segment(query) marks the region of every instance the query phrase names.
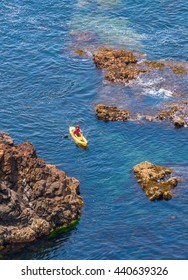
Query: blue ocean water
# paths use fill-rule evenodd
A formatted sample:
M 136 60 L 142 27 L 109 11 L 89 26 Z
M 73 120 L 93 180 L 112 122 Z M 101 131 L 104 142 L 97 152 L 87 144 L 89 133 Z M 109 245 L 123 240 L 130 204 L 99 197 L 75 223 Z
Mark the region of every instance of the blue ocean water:
M 184 0 L 177 1 L 169 0 L 108 0 L 71 0 L 67 1 L 51 0 L 40 1 L 16 0 L 2 0 L 0 14 L 0 44 L 0 92 L 1 96 L 0 109 L 0 129 L 9 133 L 17 143 L 30 140 L 35 146 L 38 156 L 66 171 L 69 176 L 79 178 L 81 194 L 84 200 L 81 220 L 74 229 L 51 240 L 40 240 L 17 253 L 7 256 L 12 259 L 188 259 L 188 222 L 187 218 L 188 188 L 188 160 L 187 129 L 176 130 L 173 126 L 164 124 L 123 122 L 106 123 L 95 118 L 95 106 L 101 102 L 138 111 L 142 110 L 148 112 L 161 107 L 166 102 L 181 98 L 186 99 L 188 84 L 187 75 L 181 77 L 169 76 L 165 78 L 157 74 L 146 79 L 139 78 L 134 85 L 110 85 L 105 83 L 102 73 L 95 66 L 91 58 L 78 57 L 73 51 L 84 44 L 110 46 L 140 51 L 150 59 L 163 59 L 181 61 L 188 68 L 188 2 Z M 132 166 L 145 160 L 174 168 L 178 176 L 183 177 L 184 181 L 177 186 L 174 199 L 168 201 L 150 202 L 138 185 L 133 175 Z M 84 150 L 76 146 L 70 139 L 64 138 L 68 133 L 68 126 L 79 123 L 89 142 L 89 148 Z M 173 96 L 174 92 L 181 93 L 181 97 Z

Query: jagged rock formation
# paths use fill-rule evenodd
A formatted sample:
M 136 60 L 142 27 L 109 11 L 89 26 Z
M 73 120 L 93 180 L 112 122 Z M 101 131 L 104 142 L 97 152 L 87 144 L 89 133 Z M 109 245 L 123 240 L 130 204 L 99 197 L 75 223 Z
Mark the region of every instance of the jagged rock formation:
M 149 162 L 146 161 L 136 165 L 133 167 L 133 171 L 135 176 L 138 180 L 138 184 L 139 182 L 141 184 L 141 188 L 143 189 L 150 200 L 160 199 L 164 199 L 167 200 L 171 199 L 173 195 L 172 190 L 177 184 L 180 179 L 179 179 L 175 177 L 170 177 L 171 173 L 172 174 L 173 170 L 169 168 L 158 166 Z
M 37 158 L 35 149 L 31 142 L 27 142 L 17 145 L 15 145 L 12 139 L 6 134 L 2 132 L 0 134 L 0 247 L 1 249 L 8 245 L 30 242 L 44 235 L 47 235 L 55 229 L 69 224 L 73 221 L 79 218 L 81 209 L 83 202 L 79 192 L 79 182 L 77 179 L 68 177 L 64 171 L 58 170 L 55 166 L 47 164 L 42 158 Z

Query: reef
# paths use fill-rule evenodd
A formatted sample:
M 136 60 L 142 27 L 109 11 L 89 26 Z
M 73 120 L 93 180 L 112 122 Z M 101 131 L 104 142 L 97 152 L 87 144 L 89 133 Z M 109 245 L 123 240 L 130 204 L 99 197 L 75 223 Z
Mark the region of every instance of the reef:
M 125 109 L 121 109 L 115 106 L 107 106 L 103 104 L 98 104 L 96 107 L 96 114 L 97 118 L 106 121 L 128 121 L 126 120 L 135 121 L 141 121 L 158 122 L 156 121 L 171 122 L 176 128 L 187 127 L 188 125 L 188 107 L 186 102 L 183 103 L 185 104 L 172 104 L 168 106 L 165 110 L 160 110 L 157 114 L 152 116 L 142 113 L 137 113 L 131 112 Z
M 133 171 L 135 176 L 138 180 L 137 182 L 140 184 L 142 189 L 143 189 L 150 200 L 154 200 L 163 199 L 168 200 L 172 198 L 173 196 L 173 190 L 177 185 L 178 181 L 182 181 L 178 178 L 174 177 L 169 177 L 171 176 L 173 171 L 171 168 L 163 167 L 154 164 L 146 161 L 136 165 L 133 167 Z
M 75 53 L 78 55 L 88 57 L 88 52 L 87 48 L 93 53 L 93 60 L 97 68 L 105 70 L 105 79 L 112 83 L 128 83 L 132 80 L 136 79 L 141 73 L 146 73 L 151 72 L 156 70 L 161 71 L 166 70 L 180 76 L 188 73 L 184 62 L 167 61 L 163 60 L 155 61 L 151 61 L 143 60 L 143 54 L 135 51 L 121 50 L 123 49 L 102 48 L 98 47 L 96 51 L 96 46 L 92 48 L 92 46 L 87 46 L 87 47 L 75 50 Z
M 93 61 L 97 67 L 106 71 L 105 78 L 109 81 L 113 83 L 127 83 L 131 80 L 136 79 L 140 73 L 144 73 L 149 72 L 156 70 L 163 71 L 161 70 L 167 69 L 173 72 L 174 74 L 179 75 L 187 74 L 187 70 L 184 68 L 183 63 L 176 62 L 170 61 L 147 61 L 141 62 L 140 58 L 141 55 L 135 52 L 130 51 L 126 50 L 116 50 L 108 48 L 99 48 L 99 50 L 93 54 Z
M 10 136 L 4 132 L 0 132 L 0 246 L 1 250 L 6 247 L 10 247 L 16 244 L 26 244 L 39 238 L 50 234 L 59 228 L 67 226 L 80 217 L 83 201 L 80 195 L 79 185 L 79 181 L 74 178 L 68 177 L 64 171 L 58 170 L 55 166 L 48 164 L 41 158 L 37 157 L 35 148 L 32 143 L 26 142 L 16 145 Z

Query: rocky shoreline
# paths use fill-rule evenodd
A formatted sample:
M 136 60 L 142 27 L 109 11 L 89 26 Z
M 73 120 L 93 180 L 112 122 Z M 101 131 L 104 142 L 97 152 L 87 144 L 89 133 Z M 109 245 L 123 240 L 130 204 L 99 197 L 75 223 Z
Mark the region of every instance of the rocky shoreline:
M 7 247 L 17 244 L 22 244 L 34 241 L 43 236 L 47 236 L 56 229 L 67 226 L 80 217 L 83 201 L 80 195 L 79 185 L 79 181 L 74 178 L 68 177 L 64 171 L 58 170 L 55 166 L 48 164 L 42 159 L 37 157 L 35 148 L 32 143 L 28 142 L 16 145 L 11 137 L 6 133 L 0 131 L 0 246 L 1 250 Z

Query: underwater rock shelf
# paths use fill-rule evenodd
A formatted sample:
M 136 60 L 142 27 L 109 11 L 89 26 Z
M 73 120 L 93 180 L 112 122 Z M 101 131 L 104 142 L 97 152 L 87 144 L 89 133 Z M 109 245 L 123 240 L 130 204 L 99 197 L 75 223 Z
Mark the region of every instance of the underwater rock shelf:
M 77 179 L 68 177 L 64 171 L 58 170 L 55 166 L 48 164 L 42 159 L 37 157 L 35 149 L 32 143 L 28 142 L 16 145 L 10 136 L 6 133 L 0 132 L 0 249 L 20 243 L 25 243 L 33 241 L 42 236 L 48 235 L 56 229 L 70 224 L 79 218 L 81 212 L 81 208 L 83 204 L 79 189 L 79 182 Z
M 173 196 L 173 191 L 172 193 L 173 188 L 177 186 L 178 181 L 182 181 L 180 180 L 182 179 L 174 177 L 170 177 L 173 171 L 172 169 L 164 167 L 159 166 L 149 162 L 146 161 L 136 165 L 133 167 L 133 171 L 135 176 L 138 180 L 138 182 L 141 186 L 142 190 L 143 189 L 150 200 L 163 199 L 168 200 L 172 198 Z

